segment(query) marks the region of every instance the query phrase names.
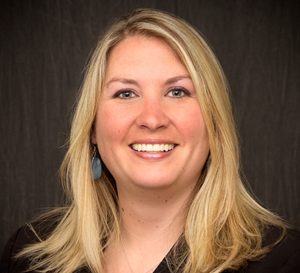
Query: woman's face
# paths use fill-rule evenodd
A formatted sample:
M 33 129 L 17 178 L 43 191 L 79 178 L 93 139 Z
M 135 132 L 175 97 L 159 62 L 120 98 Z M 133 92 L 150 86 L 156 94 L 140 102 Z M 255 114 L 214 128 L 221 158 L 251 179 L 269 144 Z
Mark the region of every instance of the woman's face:
M 169 45 L 161 39 L 141 36 L 132 36 L 123 40 L 112 50 L 108 60 L 107 72 L 102 92 L 100 97 L 92 141 L 97 144 L 102 159 L 114 177 L 118 187 L 136 187 L 151 188 L 182 187 L 195 184 L 198 179 L 209 152 L 208 136 L 193 84 L 188 72 Z

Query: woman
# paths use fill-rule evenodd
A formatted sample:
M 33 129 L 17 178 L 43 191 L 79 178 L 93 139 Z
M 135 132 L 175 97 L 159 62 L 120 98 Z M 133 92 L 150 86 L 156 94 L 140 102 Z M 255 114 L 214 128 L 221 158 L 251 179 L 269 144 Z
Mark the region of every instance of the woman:
M 225 77 L 217 60 L 203 39 L 191 26 L 174 16 L 150 9 L 140 9 L 112 25 L 99 43 L 90 62 L 72 125 L 69 148 L 62 166 L 62 177 L 69 201 L 66 207 L 49 213 L 32 225 L 21 228 L 8 245 L 3 264 L 5 272 L 19 272 L 26 269 L 41 272 L 120 272 L 124 273 L 169 272 L 295 272 L 299 269 L 300 237 L 297 232 L 288 230 L 282 220 L 256 203 L 244 188 L 239 173 L 239 153 Z

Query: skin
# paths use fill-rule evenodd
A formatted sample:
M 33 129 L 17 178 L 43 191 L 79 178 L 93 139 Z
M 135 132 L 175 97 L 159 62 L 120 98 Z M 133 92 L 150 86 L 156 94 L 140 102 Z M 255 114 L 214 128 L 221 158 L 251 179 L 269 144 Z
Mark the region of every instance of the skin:
M 209 152 L 208 135 L 194 87 L 188 72 L 169 45 L 162 40 L 155 37 L 131 36 L 120 42 L 112 51 L 108 60 L 107 72 L 99 103 L 92 140 L 98 147 L 102 159 L 116 180 L 121 214 L 121 235 L 123 246 L 116 240 L 112 240 L 106 251 L 106 272 L 143 272 L 154 269 L 167 253 L 178 238 L 183 228 L 187 209 L 186 205 L 198 180 L 200 174 Z M 133 148 L 134 144 L 157 144 L 156 147 L 173 148 L 167 151 L 138 151 Z

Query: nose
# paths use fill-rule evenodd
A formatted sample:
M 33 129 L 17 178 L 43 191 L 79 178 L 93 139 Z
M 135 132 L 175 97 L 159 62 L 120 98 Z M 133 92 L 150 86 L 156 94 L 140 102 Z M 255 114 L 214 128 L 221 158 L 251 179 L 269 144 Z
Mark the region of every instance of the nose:
M 169 125 L 170 120 L 166 112 L 166 110 L 163 106 L 161 101 L 156 99 L 157 100 L 146 100 L 146 98 L 141 106 L 140 114 L 138 116 L 136 120 L 137 125 L 141 128 L 147 129 L 153 131 L 160 129 L 165 128 Z

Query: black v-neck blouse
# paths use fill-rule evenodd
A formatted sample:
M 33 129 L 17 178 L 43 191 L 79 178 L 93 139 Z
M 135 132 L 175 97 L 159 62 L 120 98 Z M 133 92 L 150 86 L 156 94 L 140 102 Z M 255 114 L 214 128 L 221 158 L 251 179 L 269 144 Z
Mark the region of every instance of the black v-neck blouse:
M 225 272 L 246 273 L 300 273 L 300 232 L 293 230 L 288 230 L 287 236 L 264 257 L 258 261 L 249 261 L 246 266 L 236 271 L 227 271 Z M 19 259 L 14 259 L 15 254 L 17 253 L 27 245 L 38 241 L 37 237 L 27 225 L 22 227 L 11 237 L 6 246 L 3 253 L 0 264 L 0 273 L 19 273 L 24 272 L 28 268 L 29 262 L 27 258 Z M 267 245 L 271 244 L 279 237 L 279 230 L 275 228 L 269 228 L 264 238 L 264 244 Z M 167 264 L 166 259 L 164 259 L 158 266 L 153 273 L 170 273 Z M 91 273 L 87 268 L 83 268 L 76 271 L 75 273 Z

